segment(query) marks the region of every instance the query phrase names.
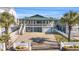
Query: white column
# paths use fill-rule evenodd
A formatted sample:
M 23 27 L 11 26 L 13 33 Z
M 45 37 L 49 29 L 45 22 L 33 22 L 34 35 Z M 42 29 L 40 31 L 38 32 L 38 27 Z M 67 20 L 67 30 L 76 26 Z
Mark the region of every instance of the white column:
M 45 24 L 47 24 L 47 21 L 45 21 Z
M 31 49 L 32 45 L 31 47 L 31 42 L 28 42 L 28 47 L 31 52 L 32 47 Z
M 31 21 L 30 19 L 30 23 L 31 25 Z
M 3 43 L 3 50 L 5 51 L 6 50 L 5 43 Z
M 30 21 L 29 19 L 29 23 L 30 25 Z
M 34 32 L 34 25 L 32 28 L 32 32 Z

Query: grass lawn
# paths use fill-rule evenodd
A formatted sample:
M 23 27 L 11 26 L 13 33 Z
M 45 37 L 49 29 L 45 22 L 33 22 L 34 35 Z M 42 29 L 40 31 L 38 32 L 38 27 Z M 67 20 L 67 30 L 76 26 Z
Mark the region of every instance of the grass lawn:
M 3 43 L 4 41 L 0 36 L 0 43 Z
M 61 35 L 57 33 L 55 33 L 55 37 L 57 41 L 58 42 L 62 42 L 60 41 L 64 42 L 68 42 L 68 39 Z M 70 42 L 79 42 L 79 40 L 73 39 L 74 40 L 70 40 Z
M 67 38 L 66 38 L 63 36 L 57 33 L 56 32 L 55 37 L 57 41 L 58 42 L 62 42 L 60 41 L 64 42 L 68 42 Z

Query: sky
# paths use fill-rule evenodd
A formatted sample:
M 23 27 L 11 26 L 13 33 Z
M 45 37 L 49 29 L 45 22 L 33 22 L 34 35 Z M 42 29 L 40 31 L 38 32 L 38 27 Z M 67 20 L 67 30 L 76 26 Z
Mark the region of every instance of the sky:
M 37 14 L 47 17 L 59 18 L 63 16 L 63 15 L 71 10 L 75 12 L 78 12 L 79 14 L 79 7 L 17 7 L 15 8 L 18 18 L 29 17 L 34 15 Z

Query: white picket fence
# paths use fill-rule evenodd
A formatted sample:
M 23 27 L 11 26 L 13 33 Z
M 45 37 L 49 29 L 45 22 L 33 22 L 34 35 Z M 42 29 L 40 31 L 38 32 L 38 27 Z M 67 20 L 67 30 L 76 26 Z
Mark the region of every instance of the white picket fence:
M 5 43 L 0 43 L 0 51 L 5 51 Z
M 23 43 L 19 42 L 17 42 L 13 44 L 13 48 L 16 49 L 17 46 L 23 46 L 29 49 L 30 52 L 31 50 L 31 42 L 27 42 Z
M 61 42 L 60 45 L 60 49 L 61 51 L 63 47 L 66 46 L 79 46 L 79 42 Z

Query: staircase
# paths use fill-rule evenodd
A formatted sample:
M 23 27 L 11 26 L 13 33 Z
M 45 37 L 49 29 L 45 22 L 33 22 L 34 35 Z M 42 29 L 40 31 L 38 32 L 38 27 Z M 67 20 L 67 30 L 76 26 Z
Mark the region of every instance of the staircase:
M 23 34 L 25 31 L 25 25 L 23 24 L 22 23 L 19 30 L 19 34 Z

